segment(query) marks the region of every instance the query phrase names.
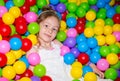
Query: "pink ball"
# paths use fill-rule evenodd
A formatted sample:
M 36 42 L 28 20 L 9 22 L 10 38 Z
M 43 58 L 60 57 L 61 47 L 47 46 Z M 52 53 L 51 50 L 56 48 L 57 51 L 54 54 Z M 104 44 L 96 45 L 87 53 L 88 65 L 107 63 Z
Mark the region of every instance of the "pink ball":
M 0 43 L 0 53 L 6 54 L 5 53 L 9 52 L 10 48 L 10 46 L 9 42 L 5 40 L 1 40 Z
M 61 47 L 61 56 L 64 56 L 66 53 L 70 52 L 70 48 L 64 45 Z
M 3 77 L 2 78 L 1 76 L 0 81 L 9 81 L 9 80 Z
M 39 54 L 34 52 L 34 53 L 29 54 L 28 57 L 28 61 L 31 65 L 35 66 L 33 65 L 36 65 L 40 63 L 40 58 Z
M 107 59 L 100 59 L 97 63 L 97 68 L 102 71 L 104 71 L 108 69 L 109 67 L 109 63 L 105 60 Z
M 25 14 L 24 17 L 28 23 L 35 22 L 36 22 L 37 18 L 37 14 L 33 12 L 29 12 Z
M 113 33 L 113 34 L 116 38 L 117 41 L 120 41 L 120 32 L 118 31 L 114 32 Z
M 4 13 L 6 13 L 8 11 L 6 7 L 2 6 L 0 6 L 0 17 L 2 17 Z
M 76 37 L 77 36 L 77 32 L 75 28 L 70 28 L 69 30 L 68 28 L 67 35 L 69 37 Z

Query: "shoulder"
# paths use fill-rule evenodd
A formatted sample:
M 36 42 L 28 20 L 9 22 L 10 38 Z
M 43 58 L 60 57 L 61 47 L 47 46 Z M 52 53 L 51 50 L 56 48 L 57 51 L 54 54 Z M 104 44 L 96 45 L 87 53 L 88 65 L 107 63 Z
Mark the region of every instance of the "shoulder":
M 64 45 L 61 43 L 61 42 L 56 39 L 53 41 L 53 42 L 61 47 L 62 46 Z

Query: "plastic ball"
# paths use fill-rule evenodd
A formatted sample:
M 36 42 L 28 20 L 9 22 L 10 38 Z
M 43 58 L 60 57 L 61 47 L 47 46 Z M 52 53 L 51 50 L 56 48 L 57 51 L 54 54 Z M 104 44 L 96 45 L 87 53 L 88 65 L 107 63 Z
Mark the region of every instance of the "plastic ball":
M 26 1 L 30 6 L 34 6 L 36 4 L 36 0 L 26 0 Z
M 98 7 L 96 5 L 92 5 L 89 7 L 97 12 L 98 11 Z
M 120 31 L 120 24 L 114 24 L 112 28 L 113 28 L 113 32 L 118 31 Z
M 50 76 L 44 75 L 46 76 L 41 77 L 41 81 L 52 81 L 52 78 Z
M 33 81 L 40 81 L 40 78 L 36 76 L 32 76 L 31 79 Z
M 80 8 L 81 7 L 87 11 L 88 11 L 90 7 L 88 3 L 86 2 L 84 2 L 80 4 Z
M 98 26 L 102 26 L 102 28 L 105 24 L 105 21 L 102 19 L 96 19 L 95 21 L 95 25 Z
M 78 57 L 77 58 L 80 63 L 85 64 L 89 62 L 89 56 L 85 53 L 80 53 Z
M 29 77 L 29 78 L 33 76 L 33 72 L 31 70 L 27 69 L 26 69 L 24 73 L 20 75 L 21 79 L 23 77 Z
M 75 3 L 68 3 L 67 10 L 72 13 L 73 12 L 75 12 L 77 8 L 77 4 Z
M 113 45 L 109 45 L 110 51 L 113 53 L 118 54 L 119 52 L 119 47 L 115 44 L 111 44 Z
M 82 25 L 84 26 L 86 23 L 86 18 L 84 17 L 82 18 L 77 18 L 77 24 Z
M 79 34 L 76 38 L 77 45 L 78 44 L 81 42 L 87 41 L 87 39 L 84 35 L 83 33 L 81 34 Z
M 30 7 L 30 12 L 33 12 L 38 13 L 38 9 L 37 5 L 33 5 L 35 6 Z
M 25 4 L 22 6 L 20 8 L 22 14 L 26 14 L 30 11 L 30 7 L 28 3 L 26 1 Z
M 93 37 L 87 39 L 87 44 L 89 48 L 95 48 L 97 45 L 98 44 L 96 38 L 91 38 Z
M 80 34 L 84 32 L 85 26 L 81 24 L 77 24 L 75 27 L 76 30 L 78 34 Z
M 95 5 L 97 2 L 97 0 L 88 0 L 88 3 L 91 5 Z
M 99 53 L 100 47 L 101 46 L 96 46 L 96 47 L 92 49 L 93 54 L 94 52 Z
M 76 67 L 81 68 L 82 68 L 82 64 L 80 62 L 76 61 L 72 64 L 72 68 Z
M 62 13 L 66 10 L 66 6 L 62 3 L 60 3 L 56 6 L 56 10 L 61 13 Z
M 103 27 L 101 26 L 95 26 L 94 29 L 94 33 L 97 35 L 102 35 L 103 33 Z
M 100 49 L 100 54 L 102 57 L 106 57 L 110 52 L 110 50 L 108 46 L 101 46 Z
M 7 58 L 5 54 L 0 53 L 0 67 L 2 67 L 6 65 L 7 63 Z
M 59 3 L 59 0 L 53 0 L 55 1 L 51 0 L 49 2 L 51 3 L 49 4 L 56 5 Z
M 106 18 L 105 21 L 105 25 L 108 25 L 113 26 L 114 24 L 113 20 L 110 18 Z
M 118 42 L 119 40 L 120 42 L 120 32 L 118 31 L 114 32 L 113 33 L 113 34 Z
M 13 65 L 14 68 L 16 72 L 16 74 L 23 74 L 25 72 L 26 68 L 26 66 L 24 62 L 22 61 L 16 61 Z
M 36 3 L 39 9 L 40 7 L 40 10 L 43 6 L 47 5 L 47 1 L 45 0 L 38 0 Z
M 38 53 L 30 53 L 28 56 L 28 61 L 31 65 L 35 66 L 33 65 L 36 65 L 40 63 L 40 57 Z
M 68 27 L 71 28 L 75 27 L 77 23 L 77 20 L 75 18 L 71 17 L 69 18 L 67 18 L 66 22 Z
M 7 8 L 3 6 L 0 6 L 0 19 L 3 15 L 4 14 L 7 12 Z
M 10 48 L 10 46 L 9 42 L 5 40 L 1 40 L 0 43 L 0 53 L 6 54 L 5 53 L 9 52 Z
M 114 44 L 116 41 L 116 39 L 114 35 L 107 35 L 106 38 L 106 43 L 109 45 Z
M 65 37 L 67 37 L 65 32 L 63 31 L 59 31 L 57 34 L 56 39 L 62 42 L 67 38 Z
M 2 70 L 2 76 L 8 79 L 9 79 L 9 80 L 14 78 L 16 74 L 15 69 L 11 66 L 5 66 Z
M 9 81 L 7 78 L 2 77 L 1 76 L 0 81 Z
M 13 15 L 8 12 L 7 11 L 4 15 L 3 13 L 2 19 L 5 24 L 9 25 L 14 23 L 15 19 Z
M 100 54 L 95 52 L 95 53 L 90 54 L 90 61 L 93 63 L 97 63 L 101 58 Z
M 37 36 L 33 34 L 31 34 L 26 37 L 31 40 L 32 44 L 33 45 L 37 44 L 38 40 L 37 41 Z
M 86 11 L 81 7 L 77 7 L 79 8 L 76 10 L 76 15 L 81 18 L 82 16 L 83 18 L 86 14 Z
M 88 27 L 93 28 L 95 27 L 95 23 L 92 21 L 88 21 L 87 23 L 86 21 L 85 27 L 88 28 Z
M 117 14 L 113 15 L 112 20 L 113 18 L 114 23 L 116 23 L 120 24 L 120 14 Z
M 77 36 L 77 32 L 75 28 L 69 28 L 67 31 L 67 37 L 76 37 Z
M 14 6 L 14 5 L 13 1 L 9 0 L 10 1 L 7 1 L 5 5 L 7 9 L 9 9 Z
M 9 51 L 11 52 L 15 55 L 16 59 L 22 58 L 20 57 L 23 55 L 23 51 L 20 49 L 18 50 L 13 50 Z
M 92 68 L 89 66 L 85 66 L 81 69 L 83 70 L 83 75 L 82 73 L 83 77 L 86 73 L 90 72 L 93 72 Z
M 72 49 L 71 47 L 71 51 L 75 56 L 76 59 L 80 53 L 77 47 L 73 47 Z
M 107 60 L 105 59 L 100 59 L 97 63 L 97 68 L 102 71 L 106 71 L 109 67 L 109 64 Z
M 71 48 L 75 46 L 76 44 L 76 42 L 75 37 L 70 37 L 66 38 L 66 40 L 64 41 L 64 45 L 65 45 Z
M 28 68 L 30 64 L 29 63 L 27 58 L 25 57 L 27 56 L 22 56 L 19 60 L 24 62 L 25 63 L 27 68 Z
M 60 30 L 64 31 L 65 30 L 67 26 L 66 27 L 66 22 L 62 20 L 61 20 L 60 24 L 61 22 L 60 26 Z
M 88 49 L 89 48 L 86 42 L 84 41 L 85 42 L 80 42 L 77 47 L 80 52 L 86 52 Z
M 105 38 L 105 36 L 103 35 L 100 35 L 96 36 L 97 41 L 99 46 L 101 46 L 105 44 L 106 43 Z
M 25 0 L 13 0 L 14 5 L 18 7 L 20 7 L 24 5 Z
M 22 41 L 18 38 L 14 37 L 12 38 L 11 38 L 9 42 L 10 44 L 10 48 L 13 50 L 19 50 L 21 48 L 22 44 Z
M 116 13 L 120 13 L 120 5 L 118 5 L 115 10 L 116 10 Z
M 27 77 L 24 77 L 19 80 L 21 81 L 31 81 L 31 79 Z
M 61 48 L 61 54 L 63 57 L 66 53 L 70 52 L 70 48 L 67 46 L 63 45 Z
M 108 54 L 106 58 L 109 64 L 112 65 L 116 64 L 118 61 L 119 60 L 117 55 L 115 53 L 112 53 Z
M 95 12 L 91 10 L 92 11 L 88 11 L 86 14 L 86 18 L 88 21 L 92 21 L 95 20 L 96 16 L 96 13 Z
M 96 4 L 98 8 L 103 8 L 105 5 L 105 1 L 101 0 L 103 1 L 99 0 L 98 0 Z
M 105 73 L 105 78 L 115 80 L 116 79 L 118 75 L 116 70 L 112 68 L 110 68 L 106 70 Z
M 96 17 L 97 15 L 97 18 L 105 19 L 106 17 L 106 12 L 100 11 L 98 11 Z
M 112 34 L 112 27 L 108 25 L 107 25 L 105 26 L 104 27 L 104 35 L 108 35 Z
M 85 74 L 84 77 L 84 81 L 97 81 L 97 77 L 95 73 L 91 72 L 89 72 Z
M 84 35 L 89 38 L 90 37 L 94 36 L 94 30 L 91 28 L 86 28 L 84 31 Z
M 111 8 L 107 10 L 107 14 L 106 12 L 108 18 L 112 18 L 115 14 L 116 13 L 114 8 Z
M 46 69 L 44 65 L 40 64 L 39 64 L 35 66 L 33 70 L 34 75 L 40 77 L 44 76 L 46 73 Z
M 115 64 L 110 66 L 110 68 L 115 68 L 113 69 L 119 70 L 120 66 L 120 61 L 119 61 Z
M 78 79 L 82 77 L 82 69 L 78 67 L 73 67 L 70 72 L 71 76 L 75 79 Z

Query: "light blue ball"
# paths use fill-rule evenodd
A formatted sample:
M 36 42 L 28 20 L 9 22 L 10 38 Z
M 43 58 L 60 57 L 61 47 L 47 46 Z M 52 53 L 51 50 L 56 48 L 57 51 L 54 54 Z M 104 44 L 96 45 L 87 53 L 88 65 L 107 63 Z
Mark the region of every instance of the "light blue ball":
M 74 28 L 76 26 L 77 22 L 76 18 L 72 17 L 68 17 L 70 18 L 67 18 L 66 22 L 68 27 L 70 28 Z
M 86 41 L 87 39 L 84 35 L 83 33 L 79 35 L 76 37 L 76 42 L 78 45 L 78 43 Z
M 114 8 L 111 8 L 107 10 L 107 16 L 108 18 L 112 18 L 116 13 Z
M 100 60 L 101 59 L 101 55 L 99 53 L 95 52 L 91 54 L 90 57 L 90 61 L 93 63 L 97 63 L 99 59 Z
M 80 42 L 77 46 L 79 51 L 82 52 L 86 52 L 89 48 L 86 42 Z
M 49 0 L 50 4 L 55 5 L 57 5 L 59 2 L 59 0 Z
M 95 48 L 98 44 L 97 40 L 95 40 L 97 39 L 92 37 L 87 39 L 87 44 L 89 48 Z
M 14 6 L 14 5 L 13 1 L 7 1 L 5 5 L 7 9 L 9 9 Z
M 83 70 L 83 75 L 82 73 L 83 77 L 86 73 L 90 72 L 93 72 L 93 69 L 89 66 L 85 66 L 81 69 Z

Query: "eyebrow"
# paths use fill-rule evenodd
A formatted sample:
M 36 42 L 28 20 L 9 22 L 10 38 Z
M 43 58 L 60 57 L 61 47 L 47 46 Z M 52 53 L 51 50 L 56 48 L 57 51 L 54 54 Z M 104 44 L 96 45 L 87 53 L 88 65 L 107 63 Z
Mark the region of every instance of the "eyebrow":
M 44 23 L 45 23 L 52 25 L 50 23 L 44 21 Z M 59 28 L 59 24 L 58 26 L 53 26 L 53 25 L 51 26 Z

